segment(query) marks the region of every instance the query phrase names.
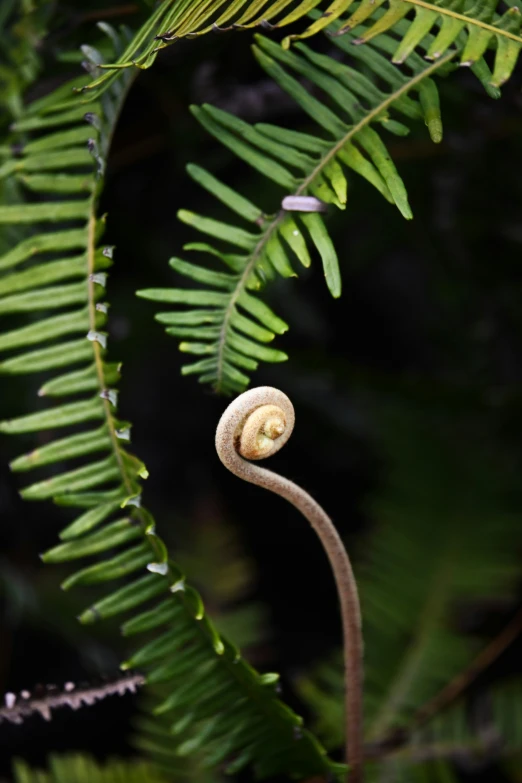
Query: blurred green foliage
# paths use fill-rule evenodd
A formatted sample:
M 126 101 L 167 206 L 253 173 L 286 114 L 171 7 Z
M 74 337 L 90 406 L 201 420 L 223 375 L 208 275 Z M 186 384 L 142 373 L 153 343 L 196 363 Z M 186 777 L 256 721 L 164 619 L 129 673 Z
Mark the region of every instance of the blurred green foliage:
M 363 602 L 366 640 L 369 779 L 410 780 L 518 779 L 520 746 L 520 641 L 502 648 L 471 678 L 465 690 L 422 723 L 418 715 L 502 633 L 520 602 L 521 324 L 519 303 L 520 205 L 520 73 L 517 69 L 500 102 L 491 102 L 476 78 L 462 71 L 439 83 L 447 136 L 438 147 L 428 145 L 418 124 L 407 138 L 391 136 L 387 148 L 401 170 L 416 219 L 402 222 L 369 186 L 348 174 L 347 210 L 328 217 L 328 226 L 344 281 L 344 296 L 335 304 L 321 288 L 319 258 L 294 281 L 277 281 L 262 295 L 293 329 L 279 341 L 292 362 L 261 369 L 255 378 L 288 391 L 299 413 L 296 435 L 278 464 L 321 498 L 356 554 Z M 247 33 L 177 42 L 133 83 L 114 136 L 99 214 L 110 212 L 104 241 L 118 247 L 110 281 L 111 359 L 124 358 L 121 404 L 124 416 L 135 423 L 134 445 L 151 470 L 146 492 L 167 545 L 202 595 L 219 632 L 248 647 L 247 658 L 263 670 L 282 670 L 283 697 L 308 716 L 334 754 L 342 739 L 337 607 L 328 571 L 301 521 L 272 498 L 263 498 L 221 473 L 212 450 L 212 433 L 223 403 L 178 378 L 178 359 L 134 294 L 136 289 L 179 284 L 164 263 L 192 234 L 172 218 L 180 206 L 223 220 L 225 212 L 183 174 L 186 161 L 193 160 L 258 204 L 278 204 L 276 188 L 196 128 L 187 105 L 207 100 L 249 123 L 272 123 L 309 134 L 314 126 L 253 63 Z M 56 530 L 71 522 L 67 510 L 20 504 L 12 476 L 0 474 L 2 640 L 0 674 L 6 692 L 113 670 L 130 649 L 114 623 L 101 624 L 95 633 L 73 621 L 86 604 L 81 595 L 57 590 L 67 574 L 64 566 L 41 567 L 36 555 L 55 545 Z M 149 13 L 150 3 L 111 8 L 102 3 L 38 3 L 26 6 L 2 4 L 2 161 L 10 161 L 17 138 L 7 126 L 24 118 L 25 100 L 38 100 L 77 74 L 76 45 L 98 46 L 97 15 L 137 28 Z M 149 717 L 162 692 L 138 708 L 97 706 L 98 722 L 81 718 L 49 726 L 26 724 L 0 731 L 6 776 L 13 757 L 23 755 L 41 769 L 49 750 L 81 748 L 101 756 L 132 754 L 126 738 L 166 771 L 167 779 L 204 778 L 198 762 L 177 756 L 170 732 L 172 716 Z M 102 766 L 87 760 L 60 757 L 49 765 L 54 778 L 18 763 L 16 780 L 72 780 L 72 768 L 94 777 L 145 774 L 141 766 Z M 2 403 L 6 420 L 34 409 L 35 383 L 29 378 L 2 379 Z M 1 184 L 2 205 L 29 203 L 45 211 L 49 196 L 28 194 L 9 176 Z M 2 230 L 1 253 L 22 241 L 30 225 L 17 223 Z M 335 51 L 327 39 L 311 40 L 321 57 Z M 4 440 L 0 445 L 6 465 L 20 450 Z M 185 752 L 196 746 L 182 726 L 178 729 Z M 492 50 L 484 61 L 494 66 Z M 37 447 L 48 442 L 40 432 Z

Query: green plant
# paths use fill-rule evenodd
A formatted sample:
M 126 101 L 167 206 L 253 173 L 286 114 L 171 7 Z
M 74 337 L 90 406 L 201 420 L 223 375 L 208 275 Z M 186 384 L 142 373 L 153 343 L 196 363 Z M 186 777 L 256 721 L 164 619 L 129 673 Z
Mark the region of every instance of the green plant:
M 327 285 L 333 297 L 341 296 L 341 279 L 337 256 L 320 211 L 302 212 L 298 197 L 312 196 L 345 210 L 347 202 L 347 167 L 365 178 L 408 219 L 412 217 L 405 187 L 373 123 L 399 135 L 409 132 L 404 124 L 390 115 L 390 109 L 403 118 L 424 119 L 435 143 L 442 139 L 438 92 L 431 76 L 438 71 L 445 73 L 455 51 L 430 66 L 417 54 L 409 59 L 409 76 L 390 66 L 385 54 L 393 48 L 393 40 L 383 35 L 373 44 L 355 50 L 351 45 L 359 30 L 333 41 L 360 64 L 361 71 L 298 44 L 299 56 L 258 35 L 253 51 L 261 66 L 291 95 L 327 136 L 304 134 L 268 125 L 252 126 L 210 105 L 192 111 L 205 128 L 234 153 L 282 187 L 281 198 L 294 195 L 297 205 L 269 215 L 198 167 L 188 166 L 189 174 L 231 210 L 255 226 L 252 232 L 181 210 L 178 218 L 227 247 L 192 242 L 184 248 L 216 255 L 232 272 L 217 272 L 173 257 L 169 263 L 176 272 L 205 285 L 206 290 L 148 289 L 137 294 L 152 300 L 191 306 L 190 310 L 160 313 L 156 319 L 167 325 L 167 333 L 186 339 L 180 344 L 181 351 L 203 356 L 198 362 L 184 366 L 183 373 L 197 373 L 201 381 L 212 383 L 217 392 L 241 391 L 250 380 L 243 370 L 255 370 L 259 361 L 282 362 L 287 356 L 265 344 L 289 327 L 255 295 L 277 274 L 287 277 L 296 276 L 291 261 L 295 257 L 304 267 L 309 266 L 314 249 L 321 258 Z M 303 87 L 291 72 L 301 75 L 326 95 L 324 103 Z M 378 79 L 386 81 L 386 90 L 378 89 Z
M 251 462 L 271 456 L 284 446 L 292 432 L 294 424 L 294 409 L 288 397 L 275 388 L 260 387 L 240 395 L 227 409 L 220 420 L 216 433 L 216 449 L 223 464 L 233 473 L 244 480 L 278 494 L 298 509 L 318 535 L 329 560 L 335 580 L 340 604 L 343 630 L 345 677 L 346 757 L 352 781 L 362 780 L 363 765 L 362 710 L 362 641 L 360 607 L 357 588 L 349 558 L 337 530 L 322 508 L 300 487 L 275 473 L 259 467 Z
M 350 174 L 360 174 L 407 219 L 413 217 L 406 189 L 382 137 L 388 132 L 401 139 L 421 119 L 435 144 L 443 140 L 437 78 L 450 78 L 458 63 L 467 64 L 492 98 L 514 70 L 521 46 L 519 5 L 497 14 L 497 3 L 409 2 L 337 2 L 320 13 L 316 2 L 230 3 L 217 2 L 161 2 L 135 34 L 101 23 L 91 45 L 82 46 L 88 75 L 65 81 L 55 90 L 24 105 L 22 94 L 45 69 L 21 29 L 40 41 L 54 19 L 47 3 L 5 7 L 16 19 L 3 32 L 7 54 L 1 96 L 11 119 L 1 153 L 0 313 L 8 324 L 0 336 L 0 374 L 11 376 L 48 372 L 33 412 L 1 422 L 0 433 L 37 435 L 37 447 L 10 463 L 19 473 L 42 468 L 49 473 L 21 491 L 26 500 L 49 500 L 80 511 L 60 535 L 62 542 L 42 556 L 49 564 L 97 558 L 65 579 L 62 588 L 118 582 L 112 593 L 100 594 L 79 617 L 86 624 L 140 609 L 121 625 L 125 638 L 140 633 L 145 640 L 121 667 L 143 671 L 147 681 L 149 717 L 142 719 L 140 747 L 167 779 L 183 777 L 179 759 L 196 753 L 199 765 L 236 771 L 250 764 L 258 777 L 344 776 L 346 767 L 327 755 L 322 743 L 336 749 L 343 736 L 337 667 L 330 665 L 303 683 L 302 694 L 318 715 L 319 741 L 277 694 L 277 675 L 255 671 L 207 616 L 201 598 L 169 554 L 151 514 L 142 504 L 142 484 L 148 474 L 144 464 L 129 452 L 130 424 L 117 417 L 120 364 L 108 360 L 106 283 L 114 248 L 101 242 L 106 222 L 98 207 L 114 130 L 138 67 L 150 68 L 159 52 L 179 38 L 192 38 L 222 27 L 283 27 L 312 17 L 304 31 L 290 34 L 281 42 L 256 34 L 253 52 L 260 66 L 309 117 L 305 130 L 245 121 L 222 109 L 206 105 L 191 109 L 201 126 L 270 184 L 258 205 L 197 164 L 187 167 L 191 178 L 243 221 L 238 225 L 182 209 L 180 221 L 212 238 L 184 246 L 217 262 L 215 267 L 172 258 L 173 271 L 202 285 L 197 288 L 151 288 L 138 291 L 140 297 L 182 306 L 156 316 L 173 336 L 182 338 L 181 350 L 201 358 L 182 369 L 224 393 L 242 392 L 260 361 L 281 362 L 286 354 L 267 345 L 288 326 L 263 299 L 272 280 L 295 276 L 296 261 L 306 267 L 320 257 L 328 289 L 336 299 L 341 293 L 341 272 L 330 230 L 329 211 L 346 209 Z M 496 496 L 480 498 L 479 508 L 458 505 L 469 474 L 458 473 L 465 461 L 475 481 L 483 469 L 465 453 L 461 462 L 431 433 L 421 433 L 427 453 L 437 461 L 433 475 L 445 478 L 452 503 L 440 505 L 426 474 L 417 475 L 416 434 L 404 443 L 394 431 L 388 457 L 403 456 L 395 487 L 407 497 L 411 483 L 425 491 L 422 503 L 395 507 L 384 494 L 366 556 L 368 568 L 360 577 L 366 645 L 367 777 L 396 773 L 402 781 L 429 774 L 438 780 L 451 779 L 451 767 L 435 739 L 463 718 L 460 704 L 417 731 L 416 712 L 473 660 L 477 645 L 448 622 L 453 606 L 490 597 L 513 601 L 517 574 L 518 519 L 508 514 L 499 519 Z M 425 503 L 430 510 L 430 547 L 414 525 Z M 500 688 L 497 713 L 503 723 L 517 692 Z M 465 732 L 454 742 L 460 752 L 477 750 L 476 733 Z M 114 771 L 91 768 L 90 779 L 111 780 Z M 455 536 L 456 508 L 470 523 Z M 431 751 L 423 757 L 410 750 L 410 738 Z M 30 51 L 28 67 L 14 78 L 15 66 Z M 298 41 L 324 30 L 326 36 L 307 45 Z M 509 735 L 510 753 L 520 749 L 520 737 Z M 17 770 L 20 781 L 33 779 L 23 764 Z M 490 485 L 492 470 L 488 465 L 482 484 Z M 393 732 L 401 729 L 409 741 L 399 742 Z M 58 428 L 65 428 L 65 436 L 47 439 Z M 419 591 L 419 574 L 430 574 Z M 416 428 L 403 416 L 406 433 Z
M 85 783 L 96 780 L 102 783 L 119 783 L 124 780 L 128 783 L 165 783 L 165 779 L 160 776 L 152 765 L 142 761 L 127 763 L 117 760 L 110 762 L 106 765 L 100 765 L 87 756 L 51 756 L 49 760 L 49 772 L 32 771 L 22 760 L 15 763 L 14 771 L 16 783 L 66 783 Z

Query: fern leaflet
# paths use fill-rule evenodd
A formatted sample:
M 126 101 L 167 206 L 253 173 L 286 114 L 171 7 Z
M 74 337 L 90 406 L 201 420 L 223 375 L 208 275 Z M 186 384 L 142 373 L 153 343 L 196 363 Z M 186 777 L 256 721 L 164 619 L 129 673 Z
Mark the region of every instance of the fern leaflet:
M 521 7 L 518 2 L 510 3 L 502 15 L 496 13 L 499 0 L 456 0 L 430 3 L 423 0 L 363 0 L 355 5 L 352 0 L 342 0 L 336 4 L 335 13 L 329 17 L 312 12 L 313 22 L 303 33 L 291 35 L 284 39 L 283 46 L 288 49 L 292 41 L 308 37 L 328 27 L 328 34 L 339 36 L 352 31 L 362 23 L 370 19 L 376 20 L 364 32 L 356 37 L 353 43 L 361 45 L 388 31 L 393 31 L 398 37 L 392 53 L 394 63 L 403 63 L 419 47 L 425 48 L 425 57 L 429 60 L 436 60 L 445 54 L 455 43 L 458 47 L 461 65 L 471 66 L 477 64 L 490 46 L 496 48 L 494 70 L 489 82 L 492 87 L 498 88 L 509 79 L 517 62 L 522 46 L 521 26 L 522 22 Z M 414 20 L 398 25 L 413 9 L 415 13 Z M 435 27 L 437 31 L 426 48 L 424 44 L 426 37 Z M 348 17 L 335 21 L 341 17 L 353 4 L 355 9 Z
M 355 43 L 364 43 L 387 31 L 396 31 L 398 23 L 413 10 L 415 15 L 395 45 L 394 62 L 403 62 L 435 27 L 437 32 L 427 53 L 428 58 L 437 59 L 443 56 L 455 42 L 459 45 L 462 65 L 477 63 L 488 48 L 496 48 L 495 69 L 490 83 L 497 88 L 508 79 L 512 72 L 522 47 L 520 1 L 501 2 L 505 10 L 499 13 L 500 0 L 437 0 L 431 3 L 424 0 L 333 0 L 322 12 L 315 10 L 322 0 L 302 0 L 296 4 L 289 0 L 282 0 L 269 4 L 264 0 L 239 0 L 228 4 L 221 0 L 202 2 L 165 0 L 152 13 L 116 62 L 102 65 L 105 70 L 87 89 L 98 90 L 117 78 L 118 70 L 134 66 L 150 68 L 160 50 L 180 39 L 196 37 L 212 31 L 234 30 L 257 27 L 282 28 L 309 14 L 315 19 L 304 31 L 287 37 L 282 43 L 287 48 L 293 40 L 311 36 L 328 27 L 350 9 L 351 13 L 337 27 L 337 34 L 347 33 L 370 18 L 376 21 L 364 33 L 355 39 Z M 386 2 L 387 10 L 383 14 L 382 7 Z

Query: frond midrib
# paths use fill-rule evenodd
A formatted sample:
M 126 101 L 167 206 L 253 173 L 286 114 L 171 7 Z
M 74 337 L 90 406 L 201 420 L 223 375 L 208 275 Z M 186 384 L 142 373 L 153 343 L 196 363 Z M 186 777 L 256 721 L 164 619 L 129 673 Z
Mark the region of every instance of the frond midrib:
M 134 66 L 141 69 L 151 67 L 158 52 L 179 39 L 176 35 L 170 40 L 165 39 L 159 40 L 151 39 L 145 47 L 145 51 L 138 53 L 137 40 L 144 41 L 140 35 L 146 30 L 148 34 L 157 33 L 164 25 L 164 18 L 170 18 L 175 4 L 170 0 L 153 11 L 138 33 L 125 50 L 126 57 L 121 56 L 116 62 L 99 64 L 102 75 L 83 89 L 94 90 L 97 95 L 115 78 L 118 70 Z M 426 9 L 439 16 L 452 18 L 501 38 L 507 39 L 522 45 L 522 36 L 488 22 L 452 10 L 442 5 L 437 5 L 426 0 L 401 0 L 408 5 Z M 183 11 L 180 17 L 175 18 L 174 29 L 181 30 L 185 25 L 185 30 L 181 38 L 201 35 L 208 32 L 212 29 L 210 17 L 204 17 L 202 22 L 196 13 L 194 17 L 194 8 L 191 6 Z M 290 14 L 290 23 L 295 23 L 309 14 L 309 8 L 304 4 L 303 12 L 297 15 Z M 246 8 L 255 5 L 255 1 L 249 4 L 247 0 L 236 3 L 236 12 L 241 15 Z M 257 17 L 254 23 L 249 21 L 248 28 L 262 25 L 263 13 L 252 14 Z M 335 13 L 339 4 L 334 1 L 327 6 L 326 13 Z M 225 29 L 229 30 L 234 28 L 234 14 L 230 14 Z M 286 17 L 273 25 L 279 28 Z M 186 25 L 187 20 L 192 14 L 192 24 Z M 286 14 L 288 2 L 281 11 Z M 494 19 L 501 19 L 500 15 L 496 14 Z M 510 7 L 520 9 L 517 5 Z M 213 3 L 206 3 L 207 7 Z

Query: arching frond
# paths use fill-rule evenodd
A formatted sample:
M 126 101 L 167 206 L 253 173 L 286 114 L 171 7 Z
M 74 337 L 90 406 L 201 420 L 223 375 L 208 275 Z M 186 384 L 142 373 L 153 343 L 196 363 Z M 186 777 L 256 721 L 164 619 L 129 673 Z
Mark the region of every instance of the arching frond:
M 363 62 L 376 81 L 347 65 L 299 44 L 298 51 L 286 52 L 269 40 L 258 35 L 253 51 L 260 64 L 320 127 L 316 136 L 260 123 L 253 126 L 213 106 L 192 109 L 194 114 L 204 127 L 234 153 L 281 188 L 281 197 L 270 215 L 199 167 L 189 165 L 188 172 L 196 181 L 244 221 L 240 226 L 218 221 L 182 210 L 177 217 L 214 240 L 212 244 L 196 241 L 184 247 L 216 256 L 230 271 L 215 271 L 174 257 L 169 263 L 176 272 L 203 285 L 201 289 L 150 289 L 138 292 L 139 296 L 166 303 L 184 305 L 195 309 L 160 313 L 156 319 L 167 325 L 167 333 L 184 338 L 179 350 L 202 357 L 197 362 L 184 366 L 183 373 L 196 373 L 202 382 L 209 382 L 219 391 L 229 393 L 242 390 L 250 380 L 246 372 L 255 370 L 259 361 L 283 362 L 287 355 L 266 345 L 278 334 L 284 333 L 288 326 L 257 297 L 257 292 L 276 275 L 295 277 L 294 259 L 308 267 L 314 250 L 319 254 L 329 290 L 335 298 L 341 294 L 341 278 L 336 254 L 321 213 L 328 203 L 344 210 L 347 198 L 347 168 L 367 179 L 387 200 L 396 205 L 404 217 L 411 218 L 405 187 L 375 126 L 401 135 L 408 132 L 403 119 L 424 119 L 434 141 L 441 141 L 442 131 L 437 89 L 431 77 L 436 69 L 445 67 L 452 55 L 430 66 L 417 56 L 410 59 L 408 75 L 390 65 L 379 44 L 353 49 L 354 59 Z M 313 92 L 302 84 L 302 76 L 314 86 Z M 378 78 L 387 84 L 385 91 L 377 85 Z M 322 99 L 316 96 L 317 88 L 322 91 Z
M 514 600 L 519 571 L 518 549 L 521 539 L 519 517 L 507 505 L 507 478 L 503 473 L 501 455 L 489 456 L 483 444 L 478 450 L 463 415 L 442 424 L 435 415 L 426 421 L 419 414 L 397 410 L 381 415 L 383 444 L 390 468 L 390 492 L 383 492 L 373 505 L 373 517 L 381 522 L 379 535 L 372 537 L 372 545 L 360 574 L 367 631 L 369 677 L 367 699 L 368 736 L 370 740 L 407 721 L 412 714 L 470 661 L 483 644 L 480 639 L 459 634 L 453 625 L 453 612 L 472 603 Z M 420 512 L 424 521 L 424 535 L 419 537 L 417 526 Z M 401 581 L 392 588 L 399 570 L 402 574 Z M 378 664 L 376 644 L 380 649 Z
M 387 57 L 397 65 L 401 65 L 403 61 L 399 62 L 394 59 L 400 42 L 407 40 L 410 23 L 407 19 L 399 19 L 394 25 L 390 32 L 378 37 L 376 42 L 385 52 Z M 348 35 L 344 34 L 338 35 L 342 25 L 341 21 L 337 20 L 332 22 L 326 31 L 327 35 L 332 37 L 340 48 L 348 55 L 353 54 L 354 43 L 364 36 L 369 28 L 369 22 L 359 26 Z M 470 70 L 481 83 L 489 96 L 495 99 L 499 98 L 501 94 L 499 87 L 493 84 L 493 75 L 484 57 L 480 57 L 475 61 L 469 63 Z M 436 62 L 439 58 L 428 58 L 428 53 L 436 39 L 435 35 L 427 34 L 415 48 L 418 54 L 428 61 Z M 453 67 L 455 67 L 458 52 L 462 50 L 462 46 L 451 46 L 444 53 L 454 52 Z M 381 7 L 375 11 L 375 17 L 377 21 L 386 14 Z M 404 59 L 405 63 L 410 56 L 416 56 L 411 50 Z M 507 61 L 500 59 L 499 65 L 508 65 Z M 311 12 L 310 16 L 315 17 L 315 13 Z M 460 44 L 464 42 L 459 39 Z
M 433 717 L 417 730 L 419 712 L 445 685 L 469 666 L 486 642 L 476 634 L 467 634 L 456 624 L 455 613 L 495 601 L 514 602 L 519 578 L 520 517 L 505 507 L 508 485 L 498 453 L 490 459 L 483 439 L 477 449 L 464 415 L 460 413 L 449 420 L 397 408 L 391 403 L 387 412 L 380 411 L 375 418 L 378 439 L 388 461 L 388 480 L 369 510 L 377 523 L 366 546 L 364 559 L 357 570 L 364 622 L 366 675 L 365 706 L 365 734 L 369 755 L 390 753 L 411 734 L 410 760 L 423 760 L 414 754 L 417 747 L 451 740 L 453 750 L 466 741 L 469 752 L 482 743 L 479 723 L 462 719 L 467 709 L 463 702 L 442 712 L 433 712 Z M 302 679 L 300 692 L 318 716 L 317 730 L 331 748 L 342 742 L 342 666 L 340 661 L 321 665 L 314 676 Z M 507 747 L 520 746 L 520 732 L 506 726 L 513 718 L 512 707 L 503 707 L 502 698 L 511 698 L 510 685 L 487 694 L 483 703 L 498 703 L 495 720 Z M 511 693 L 514 704 L 520 689 Z
M 0 433 L 36 433 L 37 447 L 12 461 L 15 472 L 41 471 L 39 478 L 21 491 L 26 500 L 51 500 L 80 512 L 60 535 L 62 542 L 43 555 L 44 562 L 60 563 L 88 558 L 87 563 L 63 581 L 62 589 L 117 581 L 79 616 L 87 624 L 120 614 L 140 611 L 123 623 L 123 636 L 143 639 L 122 666 L 124 670 L 138 668 L 144 672 L 150 687 L 160 685 L 155 708 L 168 725 L 168 753 L 184 755 L 201 746 L 205 763 L 212 765 L 231 759 L 236 768 L 252 762 L 259 777 L 283 774 L 301 776 L 334 772 L 339 768 L 326 757 L 323 747 L 302 726 L 302 719 L 276 698 L 277 675 L 261 675 L 246 663 L 235 646 L 220 635 L 205 613 L 200 595 L 187 584 L 181 569 L 169 559 L 164 543 L 156 534 L 154 519 L 141 503 L 141 483 L 148 476 L 144 464 L 127 450 L 131 426 L 117 417 L 119 365 L 107 361 L 107 304 L 104 297 L 113 248 L 99 244 L 105 221 L 96 212 L 110 139 L 131 71 L 105 91 L 100 102 L 74 105 L 69 98 L 71 82 L 30 105 L 16 124 L 11 155 L 1 166 L 1 176 L 22 186 L 27 200 L 0 207 L 0 224 L 29 231 L 0 255 L 0 314 L 7 325 L 0 334 L 1 375 L 45 373 L 38 410 L 0 423 Z M 90 49 L 89 56 L 96 62 L 97 51 Z
M 488 49 L 495 48 L 495 61 L 493 74 L 490 78 L 490 84 L 497 88 L 509 79 L 518 59 L 522 45 L 521 25 L 522 21 L 522 7 L 518 0 L 508 3 L 497 0 L 438 0 L 432 3 L 421 0 L 362 0 L 358 3 L 348 0 L 339 0 L 330 16 L 312 12 L 313 22 L 304 32 L 287 36 L 283 41 L 283 47 L 288 48 L 292 41 L 303 39 L 327 28 L 329 34 L 338 36 L 353 32 L 362 23 L 372 19 L 373 23 L 358 35 L 353 42 L 360 46 L 387 31 L 394 31 L 399 35 L 392 52 L 392 62 L 401 64 L 419 47 L 425 48 L 425 58 L 436 61 L 457 44 L 461 65 L 471 66 L 479 62 Z M 397 24 L 414 10 L 414 18 L 404 24 L 400 31 Z M 428 46 L 424 46 L 426 37 L 431 31 L 436 31 Z M 503 6 L 502 13 L 497 13 L 498 6 Z M 343 16 L 349 8 L 349 16 Z
M 257 27 L 282 28 L 309 14 L 315 19 L 304 31 L 287 37 L 282 43 L 286 48 L 294 40 L 311 36 L 331 26 L 335 20 L 342 18 L 336 29 L 341 34 L 351 31 L 369 18 L 375 22 L 355 41 L 362 44 L 387 31 L 396 29 L 397 23 L 413 10 L 416 14 L 394 49 L 394 62 L 403 62 L 433 29 L 437 30 L 426 56 L 433 59 L 441 58 L 454 43 L 458 43 L 462 64 L 469 65 L 478 62 L 488 48 L 496 48 L 495 68 L 491 83 L 497 87 L 508 79 L 516 63 L 522 45 L 521 26 L 521 8 L 518 0 L 437 0 L 433 3 L 420 0 L 333 0 L 314 12 L 322 0 L 302 0 L 296 4 L 289 0 L 279 0 L 270 4 L 264 0 L 237 0 L 229 4 L 221 0 L 186 0 L 179 2 L 165 0 L 152 13 L 116 61 L 101 65 L 105 72 L 87 87 L 96 91 L 117 78 L 118 70 L 134 66 L 150 68 L 160 50 L 180 39 L 196 37 L 214 31 L 234 30 Z M 349 10 L 349 16 L 343 16 Z
M 228 3 L 223 0 L 184 0 L 180 2 L 173 0 L 164 0 L 151 14 L 116 61 L 112 63 L 104 63 L 100 59 L 100 67 L 105 71 L 89 84 L 80 89 L 93 91 L 97 95 L 118 77 L 119 70 L 136 66 L 142 69 L 151 67 L 160 51 L 179 39 L 197 37 L 213 31 L 218 32 L 259 27 L 282 27 L 291 24 L 307 14 L 313 8 L 319 4 L 322 0 L 302 0 L 296 5 L 293 0 L 278 0 L 270 5 L 266 0 L 238 0 Z
M 251 595 L 255 578 L 255 567 L 243 550 L 236 530 L 217 515 L 197 526 L 188 543 L 178 555 L 179 560 L 189 573 L 193 570 L 198 576 L 198 584 L 204 595 L 212 596 L 212 615 L 219 633 L 232 638 L 243 650 L 266 640 L 266 620 L 262 606 L 249 600 L 245 601 L 247 593 Z M 213 773 L 201 766 L 201 752 L 194 746 L 195 736 L 184 728 L 183 711 L 178 715 L 181 723 L 174 742 L 171 730 L 172 718 L 168 713 L 155 714 L 155 707 L 169 696 L 168 685 L 155 685 L 153 694 L 142 690 L 139 702 L 140 712 L 133 722 L 134 730 L 131 740 L 133 747 L 153 760 L 158 768 L 168 775 L 168 779 L 194 780 L 198 783 L 206 783 Z

